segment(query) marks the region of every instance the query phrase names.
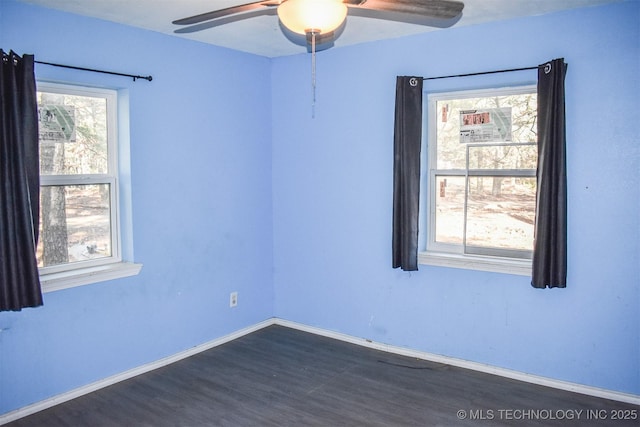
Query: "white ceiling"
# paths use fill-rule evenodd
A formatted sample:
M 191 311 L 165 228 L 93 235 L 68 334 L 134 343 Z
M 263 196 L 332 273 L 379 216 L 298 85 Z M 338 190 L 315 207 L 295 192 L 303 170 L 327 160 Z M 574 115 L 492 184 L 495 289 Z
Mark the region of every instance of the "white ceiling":
M 194 33 L 177 35 L 173 32 L 178 26 L 171 24 L 173 20 L 227 7 L 251 2 L 251 0 L 19 0 L 24 2 L 137 27 L 268 57 L 276 57 L 306 52 L 305 48 L 289 41 L 279 28 L 277 16 L 264 16 L 228 24 Z M 462 18 L 453 27 L 457 27 L 526 16 L 540 15 L 567 9 L 585 7 L 609 3 L 622 0 L 462 0 L 465 4 Z M 338 47 L 438 30 L 430 27 L 349 16 L 343 33 L 334 44 Z

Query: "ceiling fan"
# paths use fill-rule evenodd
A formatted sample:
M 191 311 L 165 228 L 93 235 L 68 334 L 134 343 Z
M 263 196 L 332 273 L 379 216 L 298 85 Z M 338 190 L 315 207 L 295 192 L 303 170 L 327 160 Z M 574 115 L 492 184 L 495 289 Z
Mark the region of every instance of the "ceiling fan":
M 280 26 L 284 34 L 291 42 L 304 46 L 310 51 L 317 51 L 330 48 L 345 28 L 347 15 L 415 24 L 441 28 L 450 27 L 461 18 L 464 2 L 451 0 L 263 0 L 212 11 L 176 20 L 171 23 L 184 27 L 175 30 L 175 33 L 190 33 L 260 16 L 278 15 Z

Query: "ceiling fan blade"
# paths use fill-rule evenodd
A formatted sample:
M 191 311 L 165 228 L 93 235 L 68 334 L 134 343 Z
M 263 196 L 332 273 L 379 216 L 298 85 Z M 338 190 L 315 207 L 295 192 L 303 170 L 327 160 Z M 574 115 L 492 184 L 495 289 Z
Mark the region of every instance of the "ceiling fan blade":
M 215 19 L 184 27 L 174 30 L 174 33 L 180 34 L 184 34 L 196 32 L 230 23 L 236 22 L 260 16 L 268 16 L 277 14 L 277 8 L 262 8 L 244 13 L 236 14 L 225 16 Z
M 452 0 L 366 0 L 358 4 L 352 4 L 352 0 L 345 1 L 349 9 L 349 15 L 363 17 L 379 19 L 445 28 L 454 24 L 461 18 L 464 3 Z
M 175 25 L 193 25 L 208 21 L 226 17 L 245 12 L 264 9 L 266 10 L 271 9 L 275 10 L 275 8 L 284 0 L 270 0 L 268 1 L 261 1 L 249 3 L 217 10 L 176 20 L 172 22 Z

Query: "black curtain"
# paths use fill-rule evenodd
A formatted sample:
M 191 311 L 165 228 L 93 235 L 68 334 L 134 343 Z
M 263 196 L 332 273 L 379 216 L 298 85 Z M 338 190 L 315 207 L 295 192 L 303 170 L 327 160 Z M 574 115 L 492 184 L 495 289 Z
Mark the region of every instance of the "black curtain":
M 420 159 L 422 124 L 422 97 L 423 79 L 419 77 L 398 76 L 396 84 L 395 123 L 394 132 L 394 170 L 392 260 L 393 268 L 401 268 L 406 271 L 413 271 L 418 270 L 418 224 L 420 181 Z
M 0 311 L 18 311 L 25 307 L 33 307 L 42 305 L 42 296 L 36 257 L 39 217 L 39 168 L 37 102 L 33 55 L 19 56 L 12 51 L 7 53 L 1 50 L 2 62 L 0 69 L 0 100 L 1 104 L 0 131 Z
M 567 189 L 566 166 L 565 95 L 564 84 L 567 67 L 563 59 L 556 59 L 539 66 L 537 94 L 538 98 L 538 145 L 537 194 L 535 236 L 532 269 L 532 286 L 536 288 L 566 287 L 567 259 Z

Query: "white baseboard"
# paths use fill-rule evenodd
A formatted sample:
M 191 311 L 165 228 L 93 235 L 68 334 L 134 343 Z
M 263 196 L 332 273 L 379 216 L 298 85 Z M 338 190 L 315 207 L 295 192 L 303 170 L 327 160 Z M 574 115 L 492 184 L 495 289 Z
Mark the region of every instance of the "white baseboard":
M 466 360 L 384 344 L 361 338 L 281 319 L 276 318 L 274 323 L 283 326 L 335 339 L 370 348 L 387 352 L 449 365 L 500 376 L 525 382 L 601 398 L 613 400 L 636 405 L 640 405 L 640 396 L 589 386 L 564 381 L 535 375 L 494 366 Z
M 553 379 L 470 361 L 385 344 L 332 331 L 277 318 L 271 318 L 219 338 L 188 349 L 164 358 L 129 370 L 15 410 L 4 414 L 0 415 L 0 426 L 100 389 L 168 365 L 175 362 L 234 340 L 250 333 L 275 324 L 378 350 L 473 370 L 531 383 L 568 391 L 632 404 L 640 406 L 640 396 Z

